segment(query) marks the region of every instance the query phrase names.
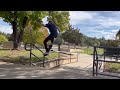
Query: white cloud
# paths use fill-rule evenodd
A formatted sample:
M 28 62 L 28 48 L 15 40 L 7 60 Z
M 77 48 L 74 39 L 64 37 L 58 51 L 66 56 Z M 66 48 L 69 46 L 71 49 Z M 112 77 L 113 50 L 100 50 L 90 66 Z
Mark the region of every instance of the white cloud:
M 94 15 L 96 15 L 96 13 L 90 13 L 83 11 L 70 11 L 70 22 L 72 25 L 76 25 L 79 24 L 85 20 L 92 19 L 93 19 Z
M 115 36 L 118 31 L 119 30 L 108 30 L 110 31 L 104 30 L 99 30 L 101 29 L 98 30 L 94 28 L 90 30 L 90 29 L 87 30 L 88 36 L 91 37 L 97 37 L 98 38 L 105 37 L 105 39 L 115 39 Z
M 120 30 L 116 29 L 114 30 L 110 30 L 114 33 L 116 33 Z
M 109 12 L 109 13 L 107 13 L 109 11 L 105 11 L 99 12 L 97 11 L 70 11 L 70 22 L 75 28 L 79 27 L 81 33 L 86 34 L 87 32 L 87 35 L 92 36 L 92 34 L 95 38 L 95 36 L 98 37 L 103 36 L 107 39 L 110 39 L 114 37 L 112 36 L 115 36 L 118 31 L 120 28 L 119 29 L 120 24 L 120 20 L 119 15 L 120 17 L 120 12 L 116 12 L 110 11 Z M 12 33 L 12 31 L 11 26 L 2 24 L 1 22 L 0 24 L 0 31 L 7 33 Z M 42 20 L 44 25 L 45 24 L 47 23 L 47 17 L 46 17 Z M 108 17 L 104 15 L 105 13 L 110 17 Z M 108 15 L 110 14 L 111 15 L 112 13 L 112 17 Z M 102 12 L 105 12 L 104 13 L 104 14 L 102 14 Z M 80 23 L 80 27 L 79 25 Z M 115 30 L 114 28 L 115 26 Z M 117 28 L 118 26 L 118 30 Z
M 80 12 L 72 12 L 71 10 L 70 15 L 71 15 L 70 18 L 71 18 L 70 23 L 76 27 L 76 26 L 80 28 L 81 32 L 85 34 L 85 33 L 90 36 L 90 35 L 94 37 L 96 36 L 97 37 L 103 36 L 107 39 L 113 39 L 115 36 L 117 32 L 120 28 L 119 29 L 120 25 L 120 20 L 119 15 L 120 17 L 120 12 L 116 11 L 118 12 L 111 11 L 107 12 L 109 11 L 96 12 L 92 11 Z M 103 12 L 105 13 L 102 13 Z
M 72 25 L 87 24 L 93 24 L 100 25 L 100 27 L 107 28 L 113 26 L 119 26 L 120 25 L 120 21 L 119 16 L 120 16 L 120 12 L 116 12 L 110 11 L 109 10 L 109 15 L 110 13 L 114 16 L 105 17 L 107 16 L 101 15 L 97 12 L 93 11 L 70 11 L 70 20 L 71 18 L 70 22 Z M 102 11 L 105 13 L 106 12 L 107 14 L 108 11 Z
M 1 25 L 0 26 L 0 31 L 6 33 L 10 33 L 11 34 L 13 32 L 11 28 L 11 26 Z
M 117 19 L 115 19 L 111 17 L 112 18 L 108 18 L 100 19 L 102 20 L 98 23 L 101 25 L 103 26 L 101 27 L 108 28 L 112 26 L 119 26 L 120 25 L 120 21 Z

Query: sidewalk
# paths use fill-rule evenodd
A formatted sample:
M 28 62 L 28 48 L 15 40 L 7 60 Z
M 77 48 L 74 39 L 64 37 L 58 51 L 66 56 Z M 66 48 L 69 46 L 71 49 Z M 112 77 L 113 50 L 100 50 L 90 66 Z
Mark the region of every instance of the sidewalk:
M 114 77 L 102 76 L 95 76 L 97 77 L 92 76 L 92 61 L 93 63 L 92 56 L 90 55 L 80 54 L 79 57 L 79 62 L 68 64 L 63 65 L 58 68 L 50 69 L 49 70 L 43 69 L 39 68 L 41 67 L 37 67 L 31 66 L 33 67 L 28 66 L 15 64 L 2 62 L 0 64 L 0 79 L 111 79 Z

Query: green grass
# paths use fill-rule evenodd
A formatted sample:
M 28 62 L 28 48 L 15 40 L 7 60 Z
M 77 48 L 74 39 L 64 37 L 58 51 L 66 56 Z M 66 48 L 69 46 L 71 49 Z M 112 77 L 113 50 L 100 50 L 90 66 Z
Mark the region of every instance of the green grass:
M 106 63 L 105 65 L 105 69 L 110 72 L 119 72 L 120 74 L 120 64 L 116 63 Z
M 19 62 L 19 58 L 22 56 L 23 57 L 25 57 L 25 61 L 28 62 L 29 62 L 30 58 L 30 52 L 29 51 L 21 50 L 22 51 L 14 50 L 9 51 L 11 50 L 0 50 L 0 58 L 7 59 L 4 61 L 13 62 Z M 45 57 L 45 60 L 49 60 L 54 59 L 58 57 L 58 53 L 54 52 L 50 52 L 48 56 Z M 43 60 L 43 55 L 40 51 L 36 50 L 32 50 L 33 53 L 42 60 Z M 35 57 L 32 55 L 32 62 L 34 62 L 41 61 L 39 60 Z
M 87 48 L 85 49 L 84 49 L 82 53 L 85 54 L 90 54 L 88 55 L 93 54 L 93 50 L 89 49 L 91 48 Z
M 82 53 L 85 54 L 87 54 L 92 55 L 93 53 L 93 48 L 84 48 Z M 103 54 L 103 49 L 98 48 L 97 51 L 98 54 Z

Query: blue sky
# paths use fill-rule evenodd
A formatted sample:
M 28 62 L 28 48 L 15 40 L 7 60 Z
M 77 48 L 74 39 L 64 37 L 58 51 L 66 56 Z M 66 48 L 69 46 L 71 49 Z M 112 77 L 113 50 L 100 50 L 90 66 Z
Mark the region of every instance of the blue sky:
M 70 22 L 72 26 L 73 24 L 73 27 L 78 28 L 79 28 L 81 33 L 90 37 L 95 37 L 99 38 L 104 37 L 107 39 L 114 39 L 116 34 L 120 28 L 120 12 L 118 11 L 70 11 Z M 7 33 L 12 33 L 11 26 L 1 20 L 0 21 L 0 31 Z M 47 18 L 43 19 L 44 24 L 47 23 L 46 19 Z

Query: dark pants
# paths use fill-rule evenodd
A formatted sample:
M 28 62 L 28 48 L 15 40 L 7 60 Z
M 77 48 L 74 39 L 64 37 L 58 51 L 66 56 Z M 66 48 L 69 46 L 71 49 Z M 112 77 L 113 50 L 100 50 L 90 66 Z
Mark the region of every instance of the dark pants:
M 49 52 L 49 49 L 53 48 L 52 47 L 53 42 L 55 37 L 53 36 L 55 35 L 50 34 L 44 41 L 44 46 L 46 50 L 46 52 Z M 50 48 L 47 47 L 47 43 L 50 39 L 51 40 L 51 44 Z

